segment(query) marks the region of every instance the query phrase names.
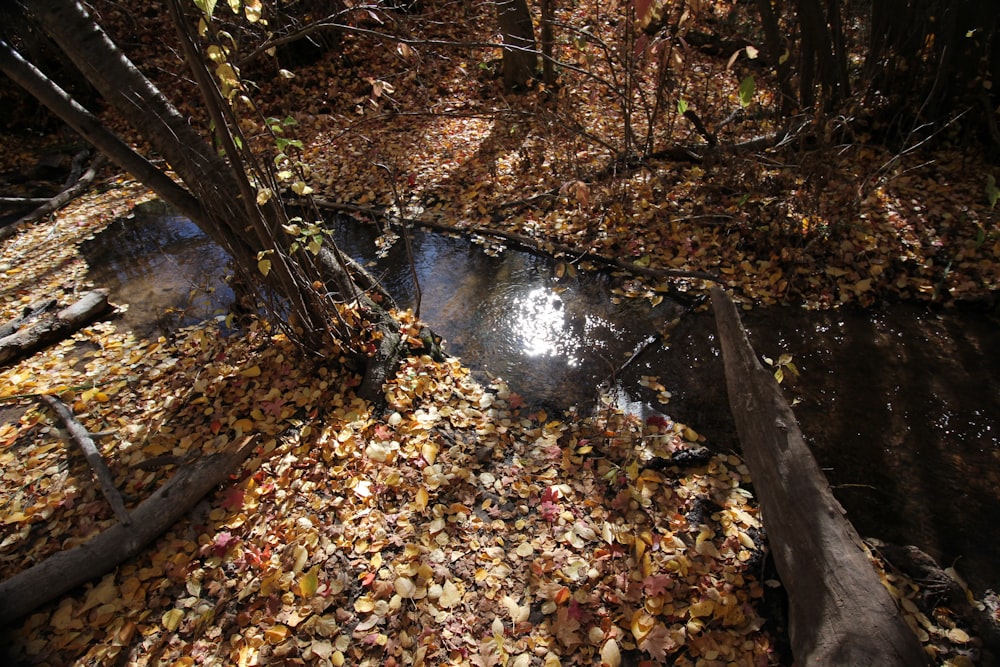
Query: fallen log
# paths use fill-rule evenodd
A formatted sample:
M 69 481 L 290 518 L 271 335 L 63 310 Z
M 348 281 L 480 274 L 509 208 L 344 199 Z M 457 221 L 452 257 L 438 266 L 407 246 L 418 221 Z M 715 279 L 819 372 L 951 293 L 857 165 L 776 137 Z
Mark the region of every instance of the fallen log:
M 87 461 L 99 483 L 100 489 L 112 508 L 119 522 L 126 526 L 130 525 L 131 519 L 124 505 L 123 499 L 115 485 L 110 471 L 105 463 L 90 434 L 86 429 L 75 417 L 71 409 L 56 397 L 44 394 L 39 397 L 41 401 L 45 403 L 62 422 L 70 438 L 83 452 Z
M 75 303 L 50 316 L 42 318 L 31 326 L 14 332 L 0 339 L 0 366 L 14 362 L 68 336 L 111 310 L 107 290 L 97 289 L 86 293 Z
M 795 662 L 801 665 L 850 665 L 909 666 L 929 664 L 929 659 L 877 575 L 860 538 L 831 492 L 829 484 L 805 443 L 793 413 L 772 375 L 757 359 L 732 301 L 721 288 L 712 288 L 712 300 L 723 356 L 729 400 L 746 464 L 750 471 L 777 570 L 789 597 L 789 635 Z
M 84 544 L 56 554 L 0 583 L 0 628 L 32 612 L 37 608 L 114 569 L 117 565 L 134 556 L 160 535 L 167 531 L 206 495 L 222 482 L 247 458 L 254 447 L 254 438 L 248 435 L 236 450 L 213 455 L 181 469 L 168 481 L 132 512 L 132 524 L 127 527 L 119 522 Z
M 11 236 L 22 226 L 37 221 L 63 207 L 71 201 L 85 192 L 91 187 L 100 169 L 106 160 L 103 154 L 98 154 L 87 171 L 68 182 L 62 191 L 45 201 L 38 207 L 11 224 L 0 230 L 0 240 Z
M 15 317 L 0 325 L 0 340 L 19 330 L 29 322 L 42 314 L 51 310 L 56 306 L 56 299 L 50 298 L 31 304 L 24 308 L 21 315 Z

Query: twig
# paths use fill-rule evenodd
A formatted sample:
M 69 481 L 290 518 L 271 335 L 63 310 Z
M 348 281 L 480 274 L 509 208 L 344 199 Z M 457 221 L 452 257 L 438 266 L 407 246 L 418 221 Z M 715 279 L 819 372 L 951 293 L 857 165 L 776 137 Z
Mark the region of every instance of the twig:
M 110 472 L 88 431 L 75 417 L 70 408 L 56 397 L 49 395 L 43 395 L 38 398 L 49 407 L 63 423 L 70 437 L 82 450 L 99 483 L 102 493 L 108 501 L 120 523 L 127 528 L 131 523 L 131 519 L 120 494 L 115 486 Z

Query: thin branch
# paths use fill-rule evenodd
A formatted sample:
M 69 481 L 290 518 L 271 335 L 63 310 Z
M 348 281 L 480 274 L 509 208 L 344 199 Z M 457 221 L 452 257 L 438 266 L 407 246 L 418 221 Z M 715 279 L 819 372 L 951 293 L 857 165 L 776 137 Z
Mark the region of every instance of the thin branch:
M 108 501 L 120 523 L 127 528 L 131 523 L 131 518 L 125 507 L 121 496 L 114 484 L 112 475 L 86 428 L 75 418 L 71 409 L 56 397 L 49 395 L 41 395 L 39 399 L 50 408 L 63 424 L 72 441 L 79 446 L 98 481 L 102 493 Z

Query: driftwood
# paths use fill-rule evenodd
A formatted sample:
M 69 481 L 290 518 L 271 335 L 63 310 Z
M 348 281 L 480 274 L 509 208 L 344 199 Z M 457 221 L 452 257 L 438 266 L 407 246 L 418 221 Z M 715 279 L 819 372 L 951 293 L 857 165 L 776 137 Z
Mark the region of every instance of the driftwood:
M 57 416 L 62 422 L 71 438 L 82 450 L 99 484 L 101 491 L 111 506 L 120 523 L 126 526 L 131 525 L 131 519 L 125 507 L 121 496 L 114 483 L 112 475 L 86 428 L 77 420 L 68 406 L 57 398 L 44 394 L 39 397 Z
M 50 344 L 60 340 L 93 321 L 111 310 L 107 290 L 98 289 L 86 293 L 75 303 L 50 316 L 42 318 L 30 327 L 24 328 L 0 339 L 0 366 L 6 365 L 31 354 Z
M 771 373 L 758 362 L 744 330 L 735 306 L 723 290 L 712 288 L 712 299 L 723 355 L 730 404 L 746 462 L 749 468 L 777 570 L 788 594 L 790 643 L 797 665 L 910 666 L 928 664 L 928 658 L 877 575 L 853 526 L 848 522 L 825 477 L 805 443 L 794 416 Z
M 167 482 L 132 512 L 132 525 L 128 527 L 118 523 L 84 544 L 56 554 L 0 583 L 0 627 L 11 623 L 39 607 L 112 570 L 119 564 L 135 555 L 184 516 L 206 495 L 222 482 L 247 458 L 254 447 L 254 438 L 247 436 L 235 451 L 213 455 L 180 470 Z

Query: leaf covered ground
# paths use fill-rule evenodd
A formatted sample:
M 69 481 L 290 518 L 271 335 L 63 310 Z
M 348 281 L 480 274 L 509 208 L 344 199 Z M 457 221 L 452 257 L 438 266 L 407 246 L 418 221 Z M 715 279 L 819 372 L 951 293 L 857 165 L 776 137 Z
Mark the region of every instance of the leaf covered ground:
M 305 363 L 289 342 L 257 325 L 241 337 L 220 337 L 215 322 L 183 331 L 175 342 L 139 340 L 109 322 L 89 326 L 73 338 L 0 373 L 3 395 L 0 566 L 3 578 L 91 537 L 114 521 L 80 453 L 68 448 L 51 417 L 24 395 L 52 392 L 68 403 L 91 433 L 108 432 L 101 448 L 129 505 L 142 501 L 182 463 L 225 448 L 245 434 L 260 434 L 260 448 L 235 479 L 136 560 L 31 617 L 12 635 L 17 657 L 38 664 L 261 664 L 265 659 L 310 664 L 586 664 L 638 649 L 650 658 L 773 664 L 775 644 L 755 606 L 762 595 L 762 536 L 744 465 L 729 453 L 690 468 L 645 469 L 644 462 L 698 446 L 695 431 L 665 419 L 642 424 L 607 407 L 597 418 L 532 411 L 502 380 L 485 389 L 454 359 L 439 364 L 428 357 L 409 358 L 387 390 L 388 408 L 380 413 L 350 393 L 357 380 L 334 360 Z M 52 224 L 35 226 L 4 246 L 5 316 L 41 294 L 73 293 L 86 269 L 73 244 L 98 230 L 142 191 L 128 187 L 79 202 Z M 58 233 L 58 243 L 40 243 Z
M 556 415 L 525 405 L 514 386 L 480 386 L 458 361 L 411 357 L 388 388 L 384 412 L 352 396 L 357 380 L 336 358 L 304 360 L 284 338 L 258 322 L 242 334 L 224 337 L 211 322 L 156 341 L 137 339 L 111 322 L 88 326 L 71 339 L 0 373 L 0 576 L 5 578 L 108 527 L 114 521 L 85 464 L 30 395 L 47 392 L 63 397 L 90 432 L 110 432 L 99 444 L 130 507 L 143 500 L 181 465 L 257 433 L 260 447 L 234 479 L 144 553 L 94 584 L 32 615 L 9 634 L 16 658 L 34 664 L 476 664 L 777 664 L 784 663 L 780 620 L 763 616 L 765 544 L 745 467 L 734 452 L 718 453 L 693 466 L 648 467 L 650 461 L 704 445 L 693 428 L 663 418 L 640 424 L 607 402 L 593 414 Z M 624 140 L 622 106 L 600 81 L 563 70 L 560 88 L 504 95 L 494 74 L 498 52 L 379 40 L 370 34 L 341 34 L 334 49 L 315 63 L 294 67 L 294 79 L 259 75 L 256 86 L 267 116 L 294 117 L 315 192 L 339 204 L 467 228 L 490 227 L 627 260 L 641 267 L 715 271 L 746 301 L 827 307 L 899 297 L 950 302 L 984 297 L 996 289 L 1000 234 L 983 186 L 991 166 L 981 157 L 948 150 L 900 154 L 831 124 L 820 148 L 689 162 L 655 158 L 613 169 Z M 48 222 L 30 227 L 0 246 L 0 321 L 43 296 L 68 296 L 88 288 L 77 245 L 149 194 L 134 184 L 112 178 Z M 699 141 L 673 109 L 681 96 L 716 122 L 739 106 L 737 84 L 725 63 L 691 50 L 668 51 L 679 72 L 674 96 L 655 119 L 655 147 Z M 614 80 L 614 54 L 600 47 L 617 39 L 612 6 L 579 4 L 560 10 L 560 21 L 576 29 L 559 40 L 559 57 Z M 419 16 L 390 15 L 393 29 L 424 38 L 493 41 L 491 14 L 460 5 L 429 3 Z M 162 49 L 154 11 L 118 22 L 121 42 L 172 89 L 177 66 Z M 945 611 L 932 618 L 906 608 L 933 655 L 961 663 L 972 641 Z M 737 141 L 775 128 L 753 120 L 726 138 Z M 626 291 L 651 298 L 665 283 L 635 280 Z M 887 579 L 901 598 L 913 598 L 917 589 L 890 574 Z M 358 27 L 384 29 L 362 16 Z M 768 104 L 762 78 L 759 104 Z

